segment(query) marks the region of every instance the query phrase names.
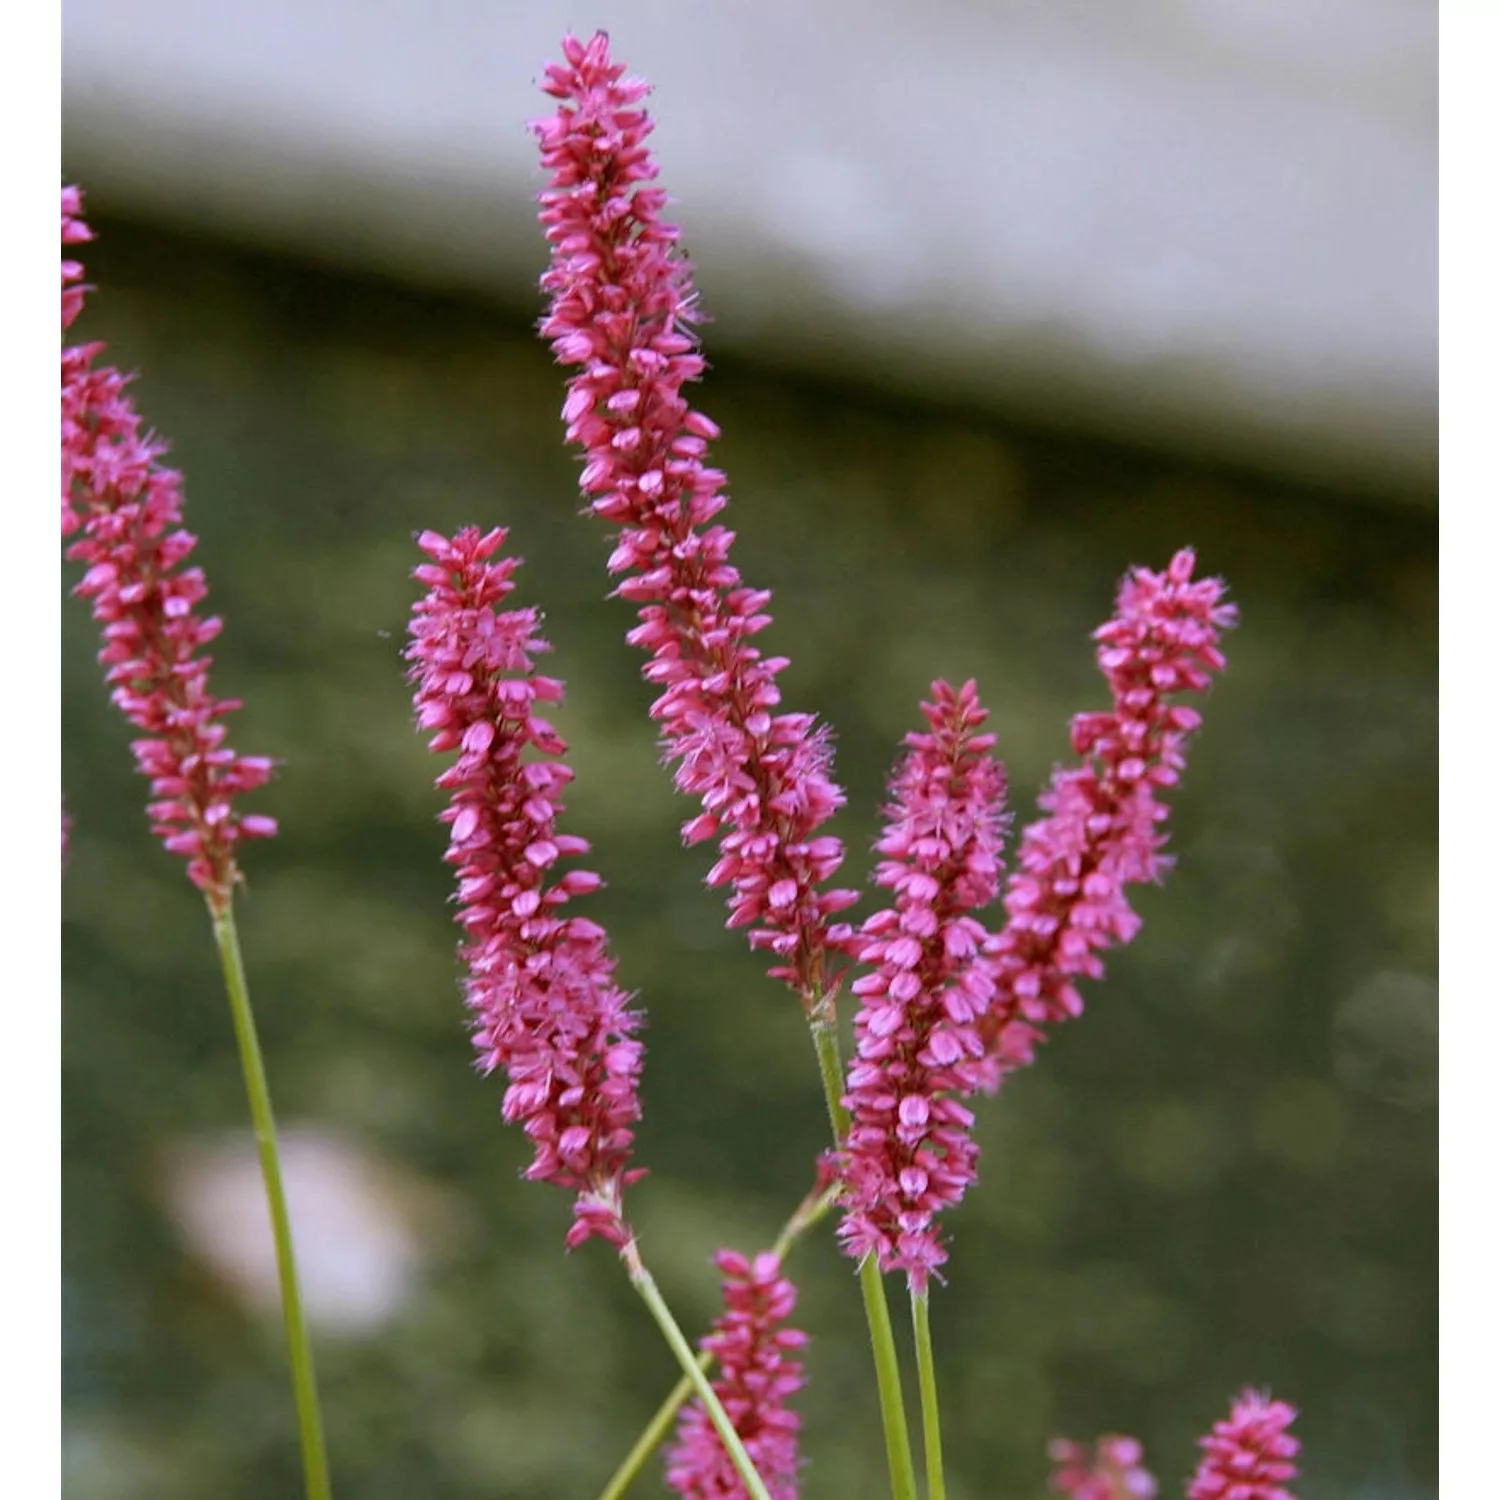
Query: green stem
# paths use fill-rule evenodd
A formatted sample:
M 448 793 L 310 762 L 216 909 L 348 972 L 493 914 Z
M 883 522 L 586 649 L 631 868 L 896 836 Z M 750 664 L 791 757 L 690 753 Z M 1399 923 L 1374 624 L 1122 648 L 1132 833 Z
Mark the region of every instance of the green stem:
M 893 1500 L 916 1500 L 917 1490 L 914 1465 L 893 1331 L 882 1278 L 875 1260 L 868 1256 L 860 1263 L 859 1278 L 874 1362 Z M 813 1008 L 808 1018 L 818 1059 L 827 1108 L 836 1144 L 841 1146 L 849 1128 L 849 1116 L 842 1103 L 843 1075 L 831 996 L 824 996 Z
M 624 1256 L 632 1284 L 647 1306 L 710 1418 L 726 1451 L 747 1488 L 751 1500 L 771 1500 L 769 1493 L 707 1378 L 706 1374 L 657 1288 L 653 1278 L 643 1265 L 632 1243 L 626 1249 Z
M 630 1451 L 618 1467 L 599 1496 L 599 1500 L 620 1500 L 664 1438 L 679 1409 L 693 1392 L 692 1382 L 684 1375 L 665 1399 Z M 772 1248 L 772 1252 L 780 1262 L 801 1236 L 823 1218 L 837 1199 L 837 1185 L 820 1192 L 810 1193 L 787 1220 Z M 698 1355 L 698 1367 L 706 1373 L 713 1363 L 713 1355 L 704 1351 Z
M 883 1279 L 873 1258 L 867 1256 L 859 1268 L 859 1279 L 875 1365 L 893 1500 L 916 1500 L 917 1491 L 910 1437 L 908 1431 L 898 1361 Z
M 307 1500 L 331 1500 L 332 1494 L 311 1347 L 300 1294 L 270 1094 L 255 1024 L 231 902 L 225 900 L 221 907 L 210 899 L 209 907 L 233 1022 L 261 1166 L 272 1229 L 302 1455 Z
M 778 1261 L 784 1261 L 790 1250 L 804 1234 L 822 1220 L 838 1199 L 840 1187 L 835 1183 L 819 1192 L 815 1189 L 806 1196 L 784 1225 L 770 1251 Z
M 849 1114 L 841 1102 L 844 1090 L 843 1071 L 835 1020 L 829 1006 L 827 1014 L 821 1006 L 810 1018 L 810 1028 L 818 1060 L 825 1101 L 836 1147 L 842 1147 L 850 1122 Z
M 666 1435 L 681 1406 L 692 1394 L 693 1384 L 685 1374 L 668 1395 L 600 1495 L 599 1500 L 620 1500 Z M 706 1374 L 714 1357 L 705 1351 L 698 1356 L 698 1367 Z
M 910 1294 L 920 1393 L 927 1492 L 927 1500 L 945 1500 L 939 1412 L 927 1293 L 913 1290 Z

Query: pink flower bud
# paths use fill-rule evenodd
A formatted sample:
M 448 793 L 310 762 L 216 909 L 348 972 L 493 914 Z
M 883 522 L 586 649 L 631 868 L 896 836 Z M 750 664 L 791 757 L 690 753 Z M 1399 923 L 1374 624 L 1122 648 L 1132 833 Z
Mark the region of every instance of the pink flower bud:
M 796 1292 L 774 1255 L 762 1252 L 752 1262 L 733 1250 L 721 1250 L 715 1259 L 723 1278 L 724 1311 L 700 1345 L 719 1362 L 713 1389 L 774 1500 L 796 1500 L 799 1461 L 797 1437 L 801 1419 L 785 1403 L 802 1385 L 803 1366 L 787 1355 L 805 1346 L 806 1335 L 783 1325 L 795 1308 Z M 665 1455 L 667 1486 L 687 1500 L 720 1500 L 744 1494 L 744 1486 L 700 1402 L 695 1400 L 682 1409 L 674 1443 Z
M 766 592 L 748 589 L 727 557 L 733 533 L 707 524 L 723 507 L 723 476 L 702 462 L 706 443 L 719 435 L 716 424 L 690 407 L 682 391 L 705 367 L 688 329 L 696 318 L 690 266 L 677 248 L 678 232 L 660 218 L 665 201 L 646 142 L 654 126 L 641 105 L 647 86 L 626 76 L 601 32 L 585 44 L 565 37 L 563 63 L 549 66 L 542 88 L 561 103 L 554 114 L 532 124 L 551 183 L 539 202 L 553 261 L 541 281 L 550 306 L 542 327 L 560 364 L 577 367 L 562 409 L 569 439 L 584 449 L 580 485 L 597 513 L 623 527 L 608 563 L 620 596 L 637 605 L 641 623 L 626 638 L 653 654 L 642 675 L 663 690 L 652 707 L 679 790 L 697 799 L 705 811 L 682 828 L 687 844 L 719 835 L 722 855 L 708 883 L 729 885 L 730 927 L 748 927 L 750 943 L 782 959 L 771 971 L 812 1003 L 828 988 L 827 958 L 853 950 L 852 929 L 834 918 L 849 905 L 848 893 L 820 891 L 843 859 L 838 839 L 812 836 L 841 807 L 845 796 L 832 780 L 829 734 L 805 715 L 775 714 L 784 659 L 762 657 L 751 638 L 769 623 Z
M 1205 1454 L 1187 1489 L 1187 1500 L 1295 1500 L 1284 1483 L 1298 1476 L 1293 1460 L 1301 1444 L 1286 1430 L 1297 1416 L 1294 1407 L 1248 1388 L 1233 1402 L 1228 1419 L 1216 1422 L 1210 1434 L 1198 1441 Z
M 1045 815 L 1025 829 L 1004 902 L 1010 920 L 985 952 L 997 992 L 979 1027 L 988 1050 L 980 1085 L 992 1091 L 1006 1074 L 1031 1061 L 1045 1025 L 1074 1017 L 1083 1009 L 1073 978 L 1103 976 L 1100 951 L 1131 939 L 1140 923 L 1123 895 L 1126 884 L 1159 879 L 1167 867 L 1161 825 L 1169 814 L 1155 790 L 1176 780 L 1187 736 L 1201 722 L 1196 711 L 1168 702 L 1166 691 L 1202 691 L 1223 664 L 1218 635 L 1236 623 L 1235 607 L 1223 602 L 1224 586 L 1218 579 L 1192 580 L 1193 554 L 1184 548 L 1161 574 L 1137 567 L 1121 582 L 1115 616 L 1096 632 L 1097 660 L 1114 697 L 1113 711 L 1077 715 L 1071 737 L 1082 764 L 1057 770 L 1039 801 Z
M 620 1247 L 630 1238 L 620 1202 L 623 1188 L 637 1174 L 628 1169 L 633 1127 L 640 1114 L 637 1091 L 642 1049 L 634 1037 L 640 1022 L 617 985 L 603 929 L 585 919 L 560 915 L 564 904 L 602 884 L 594 872 L 574 869 L 545 884 L 557 860 L 587 852 L 587 841 L 555 830 L 568 769 L 555 761 L 567 749 L 552 728 L 529 712 L 535 699 L 560 697 L 561 684 L 533 673 L 531 657 L 545 649 L 535 610 L 496 611 L 511 590 L 515 559 L 493 559 L 506 533 L 466 528 L 451 539 L 424 531 L 418 545 L 435 561 L 413 571 L 429 592 L 413 606 L 408 654 L 418 724 L 452 724 L 462 757 L 438 779 L 452 799 L 442 818 L 452 824 L 447 860 L 458 869 L 459 922 L 465 930 L 466 1000 L 474 1019 L 474 1042 L 487 1070 L 500 1065 L 508 1074 L 504 1118 L 523 1125 L 535 1148 L 528 1174 L 575 1191 L 574 1221 L 565 1242 L 570 1249 L 597 1235 Z
M 152 783 L 148 810 L 152 830 L 168 851 L 186 859 L 188 876 L 218 909 L 227 905 L 241 877 L 234 853 L 241 840 L 275 835 L 274 818 L 237 813 L 234 799 L 267 783 L 273 770 L 269 758 L 241 756 L 225 747 L 225 716 L 240 706 L 236 700 L 213 698 L 208 685 L 209 660 L 198 653 L 218 632 L 219 622 L 193 613 L 207 593 L 201 570 L 176 571 L 197 543 L 182 527 L 181 476 L 159 464 L 166 446 L 145 432 L 119 371 L 95 363 L 104 345 L 64 346 L 61 356 L 61 529 L 64 537 L 82 531 L 65 555 L 88 566 L 74 592 L 89 599 L 104 642 L 99 655 L 116 706 L 144 736 L 131 744 L 138 768 Z M 62 245 L 84 243 L 93 237 L 81 218 L 81 193 L 65 186 L 61 194 Z M 62 261 L 62 328 L 67 329 L 83 309 L 82 265 Z
M 978 1152 L 968 1134 L 968 1115 L 953 1100 L 972 1091 L 977 1077 L 973 1061 L 984 1051 L 973 1024 L 982 1009 L 968 994 L 977 977 L 981 994 L 990 989 L 980 950 L 988 935 L 971 913 L 993 902 L 999 890 L 999 850 L 1006 822 L 1004 772 L 988 752 L 995 739 L 979 730 L 987 717 L 972 681 L 957 691 L 941 680 L 932 684 L 932 702 L 921 705 L 929 732 L 911 734 L 891 783 L 893 798 L 877 848 L 888 857 L 877 867 L 876 883 L 896 892 L 896 905 L 872 916 L 864 925 L 861 962 L 875 969 L 852 986 L 863 1002 L 855 1022 L 856 1054 L 848 1073 L 846 1102 L 852 1122 L 843 1157 L 847 1208 L 838 1234 L 847 1253 L 858 1259 L 873 1253 L 882 1271 L 902 1268 L 917 1291 L 945 1259 L 935 1222 L 937 1212 L 958 1202 L 974 1178 Z
M 1153 1500 L 1159 1491 L 1156 1480 L 1145 1467 L 1142 1445 L 1134 1438 L 1107 1434 L 1091 1447 L 1064 1439 L 1054 1439 L 1047 1450 L 1054 1466 L 1049 1486 L 1054 1493 L 1070 1496 L 1074 1500 Z

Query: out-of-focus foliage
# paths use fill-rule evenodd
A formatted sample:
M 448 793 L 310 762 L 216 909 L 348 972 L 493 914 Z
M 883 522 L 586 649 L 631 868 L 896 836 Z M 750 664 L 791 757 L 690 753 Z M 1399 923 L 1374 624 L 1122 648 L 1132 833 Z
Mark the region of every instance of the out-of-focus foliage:
M 931 677 L 979 678 L 1023 818 L 1065 742 L 1069 714 L 1102 702 L 1088 638 L 1129 562 L 1160 566 L 1184 542 L 1229 581 L 1244 618 L 1175 806 L 1173 877 L 1137 898 L 1146 929 L 1033 1068 L 980 1108 L 981 1183 L 950 1221 L 955 1254 L 933 1307 L 956 1497 L 1041 1495 L 1048 1435 L 1137 1431 L 1170 1494 L 1232 1389 L 1262 1383 L 1302 1406 L 1307 1500 L 1435 1494 L 1435 530 L 1431 519 L 941 411 L 889 407 L 747 369 L 712 374 L 702 404 L 722 424 L 741 571 L 776 591 L 768 648 L 791 657 L 786 697 L 836 725 L 851 878 L 862 882 L 886 769 Z M 648 1258 L 684 1321 L 701 1328 L 715 1307 L 714 1248 L 767 1243 L 805 1186 L 826 1129 L 803 1021 L 700 884 L 711 855 L 678 847 L 679 802 L 657 760 L 623 602 L 605 599 L 606 530 L 578 516 L 573 465 L 559 442 L 560 380 L 520 314 L 425 298 L 101 221 L 82 336 L 106 338 L 187 476 L 188 510 L 224 629 L 215 688 L 244 698 L 234 743 L 283 762 L 256 806 L 281 818 L 282 836 L 250 851 L 241 926 L 281 1118 L 353 1141 L 380 1164 L 424 1248 L 416 1289 L 378 1326 L 320 1336 L 318 1349 L 337 1485 L 342 1500 L 593 1495 L 674 1377 L 667 1355 L 602 1247 L 563 1257 L 567 1195 L 516 1181 L 525 1144 L 498 1122 L 499 1086 L 468 1071 L 433 764 L 414 733 L 400 655 L 418 527 L 507 524 L 526 562 L 517 599 L 544 606 L 577 774 L 566 825 L 592 839 L 609 889 L 592 901 L 650 1018 L 636 1216 Z M 195 1137 L 244 1125 L 238 1067 L 203 913 L 179 866 L 149 839 L 122 726 L 105 702 L 85 607 L 65 607 L 64 779 L 75 828 L 64 893 L 65 1445 L 71 1500 L 245 1500 L 296 1493 L 295 1442 L 278 1329 L 190 1256 L 162 1205 L 168 1165 Z M 809 1351 L 807 1492 L 832 1499 L 878 1494 L 883 1474 L 873 1391 L 852 1270 L 824 1235 L 795 1253 Z

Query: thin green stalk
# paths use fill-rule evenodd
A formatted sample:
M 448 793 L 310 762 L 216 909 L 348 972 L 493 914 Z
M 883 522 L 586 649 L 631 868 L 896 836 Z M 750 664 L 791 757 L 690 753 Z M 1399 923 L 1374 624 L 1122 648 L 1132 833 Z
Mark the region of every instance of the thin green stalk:
M 872 1256 L 861 1261 L 859 1277 L 875 1369 L 893 1500 L 916 1500 L 917 1488 L 898 1360 L 882 1276 Z M 825 996 L 810 1012 L 809 1023 L 819 1063 L 826 1103 L 836 1145 L 841 1145 L 849 1129 L 849 1116 L 841 1101 L 843 1090 L 843 1073 L 830 997 Z
M 916 1500 L 917 1491 L 911 1444 L 907 1423 L 898 1361 L 883 1279 L 873 1257 L 866 1257 L 859 1267 L 859 1279 L 875 1365 L 893 1500 Z
M 307 1500 L 331 1500 L 332 1494 L 311 1347 L 299 1290 L 288 1210 L 282 1178 L 274 1117 L 266 1074 L 258 1040 L 232 905 L 226 900 L 221 908 L 211 901 L 209 907 L 236 1037 L 260 1161 L 272 1228 L 300 1440 Z
M 692 1382 L 684 1375 L 665 1399 L 600 1494 L 599 1500 L 620 1500 L 664 1438 L 680 1408 L 693 1392 Z M 780 1262 L 801 1236 L 824 1217 L 836 1199 L 838 1190 L 836 1184 L 819 1194 L 809 1194 L 787 1220 L 772 1248 L 772 1252 Z M 713 1355 L 704 1351 L 698 1355 L 698 1367 L 706 1373 L 712 1367 Z
M 927 1492 L 927 1500 L 946 1500 L 942 1458 L 939 1410 L 929 1316 L 928 1298 L 926 1290 L 919 1293 L 914 1290 L 910 1294 L 920 1393 Z
M 850 1117 L 842 1102 L 844 1088 L 843 1071 L 835 1020 L 832 1014 L 824 1014 L 821 1006 L 810 1018 L 810 1028 L 818 1060 L 825 1101 L 836 1148 L 842 1146 L 850 1124 Z
M 631 1283 L 646 1304 L 711 1420 L 726 1451 L 747 1488 L 751 1500 L 772 1500 L 769 1493 L 707 1378 L 706 1374 L 662 1297 L 652 1277 L 630 1245 L 625 1255 Z
M 684 1375 L 666 1398 L 599 1496 L 599 1500 L 620 1500 L 658 1446 L 664 1439 L 681 1406 L 693 1392 L 693 1383 Z M 706 1374 L 713 1361 L 713 1356 L 706 1351 L 698 1355 L 698 1367 Z
M 813 1191 L 806 1196 L 784 1225 L 770 1251 L 778 1261 L 784 1261 L 790 1250 L 804 1234 L 822 1220 L 837 1200 L 841 1188 L 836 1182 L 821 1192 Z

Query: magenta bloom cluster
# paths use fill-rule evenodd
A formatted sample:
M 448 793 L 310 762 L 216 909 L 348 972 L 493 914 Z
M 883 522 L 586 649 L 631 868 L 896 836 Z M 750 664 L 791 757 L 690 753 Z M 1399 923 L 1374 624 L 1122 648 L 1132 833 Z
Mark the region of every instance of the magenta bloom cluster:
M 786 1325 L 795 1307 L 796 1292 L 773 1253 L 765 1252 L 751 1260 L 727 1248 L 714 1258 L 723 1276 L 724 1311 L 699 1346 L 717 1359 L 718 1373 L 711 1385 L 774 1500 L 795 1500 L 799 1465 L 797 1434 L 801 1420 L 786 1404 L 803 1383 L 803 1368 L 795 1353 L 806 1345 L 806 1334 Z M 667 1486 L 687 1500 L 740 1500 L 745 1488 L 699 1400 L 683 1408 L 674 1443 L 665 1455 Z
M 595 514 L 622 527 L 608 569 L 623 578 L 616 591 L 639 606 L 639 624 L 627 638 L 652 656 L 642 675 L 663 690 L 652 707 L 679 790 L 697 798 L 703 810 L 683 826 L 686 843 L 719 838 L 720 855 L 707 880 L 731 888 L 729 927 L 749 927 L 749 941 L 776 956 L 773 971 L 813 1004 L 826 987 L 825 957 L 851 946 L 851 928 L 833 919 L 857 899 L 856 891 L 821 890 L 844 858 L 839 839 L 816 832 L 845 800 L 832 779 L 828 732 L 805 713 L 778 713 L 781 658 L 765 658 L 751 642 L 769 623 L 767 592 L 747 587 L 729 559 L 733 534 L 715 519 L 725 507 L 724 475 L 703 461 L 717 426 L 687 404 L 682 389 L 705 369 L 689 324 L 694 320 L 690 265 L 677 249 L 678 230 L 661 219 L 666 199 L 645 141 L 654 127 L 640 104 L 648 86 L 624 75 L 601 32 L 586 44 L 566 36 L 563 63 L 548 66 L 542 87 L 561 103 L 554 114 L 533 124 L 552 183 L 539 200 L 553 262 L 541 281 L 551 307 L 540 328 L 561 364 L 577 367 L 563 410 L 567 436 L 586 454 L 580 483 Z
M 1157 1482 L 1144 1465 L 1144 1452 L 1140 1441 L 1130 1436 L 1104 1435 L 1093 1446 L 1058 1438 L 1049 1445 L 1049 1456 L 1054 1466 L 1049 1485 L 1053 1492 L 1071 1497 L 1075 1500 L 1153 1500 L 1158 1492 Z
M 620 1247 L 630 1239 L 621 1204 L 622 1188 L 643 1174 L 627 1167 L 639 1106 L 637 1088 L 643 1049 L 635 1037 L 639 1022 L 617 984 L 604 930 L 584 917 L 562 915 L 566 903 L 601 886 L 598 875 L 578 868 L 557 875 L 558 861 L 588 852 L 587 840 L 557 831 L 562 792 L 573 774 L 560 760 L 567 746 L 536 707 L 562 698 L 562 684 L 533 671 L 533 657 L 547 649 L 535 609 L 496 610 L 512 591 L 517 559 L 497 556 L 507 533 L 466 528 L 450 539 L 428 530 L 417 541 L 430 560 L 413 571 L 428 593 L 413 606 L 408 653 L 419 728 L 433 732 L 428 746 L 435 752 L 459 751 L 457 760 L 436 779 L 451 799 L 441 818 L 451 829 L 446 860 L 457 868 L 467 1001 L 474 1018 L 474 1043 L 484 1072 L 503 1067 L 508 1080 L 503 1106 L 505 1120 L 522 1123 L 536 1150 L 526 1176 L 566 1186 L 577 1194 L 568 1244 L 571 1249 L 595 1234 Z
M 1220 579 L 1194 579 L 1195 554 L 1183 548 L 1162 573 L 1136 567 L 1121 583 L 1114 617 L 1096 632 L 1097 660 L 1114 697 L 1111 710 L 1077 715 L 1071 725 L 1072 745 L 1082 764 L 1057 771 L 1039 801 L 1046 816 L 1026 828 L 1004 899 L 1007 923 L 988 951 L 997 993 L 981 1028 L 988 1047 L 982 1084 L 993 1090 L 1007 1073 L 1030 1063 L 1048 1025 L 1082 1013 L 1076 979 L 1103 977 L 1102 950 L 1131 941 L 1141 923 L 1123 895 L 1127 884 L 1158 879 L 1168 865 L 1161 826 L 1169 813 L 1159 794 L 1178 782 L 1186 739 L 1201 723 L 1196 708 L 1172 700 L 1180 694 L 1204 692 L 1224 663 L 1219 637 L 1237 618 Z
M 1199 1440 L 1204 1453 L 1198 1469 L 1187 1488 L 1187 1500 L 1295 1500 L 1285 1485 L 1299 1473 L 1293 1461 L 1301 1444 L 1288 1430 L 1297 1413 L 1289 1404 L 1248 1388 L 1232 1404 L 1228 1418 L 1216 1423 L 1209 1435 Z
M 938 680 L 922 710 L 929 729 L 905 736 L 906 753 L 894 773 L 874 881 L 895 894 L 895 904 L 874 914 L 863 926 L 858 961 L 871 970 L 852 986 L 862 1005 L 855 1022 L 856 1050 L 843 1101 L 852 1118 L 844 1152 L 845 1214 L 838 1233 L 847 1252 L 858 1259 L 874 1254 L 882 1271 L 902 1269 L 918 1293 L 946 1258 L 934 1222 L 941 1209 L 956 1204 L 975 1178 L 978 1151 L 969 1134 L 973 1115 L 960 1101 L 974 1091 L 985 1049 L 977 1027 L 995 991 L 984 950 L 990 934 L 971 913 L 994 902 L 999 890 L 1007 779 L 991 753 L 996 736 L 981 731 L 987 716 L 971 680 L 958 690 Z
M 143 735 L 131 743 L 138 769 L 151 781 L 151 828 L 170 852 L 185 858 L 190 879 L 222 910 L 239 878 L 234 851 L 241 840 L 274 835 L 273 818 L 237 812 L 235 799 L 264 785 L 273 771 L 269 758 L 240 755 L 226 745 L 224 717 L 241 703 L 212 696 L 207 682 L 212 659 L 202 651 L 220 632 L 221 620 L 197 613 L 208 592 L 201 568 L 183 566 L 196 546 L 196 538 L 182 527 L 181 475 L 160 463 L 167 447 L 143 427 L 118 370 L 95 363 L 104 346 L 96 342 L 61 349 L 61 527 L 64 537 L 81 532 L 65 555 L 88 566 L 75 592 L 89 599 L 104 642 L 99 655 L 115 705 Z M 61 196 L 61 239 L 64 247 L 89 241 L 78 189 L 64 187 Z M 62 328 L 66 332 L 83 307 L 80 263 L 62 260 Z

